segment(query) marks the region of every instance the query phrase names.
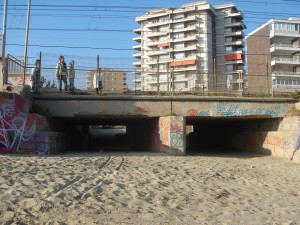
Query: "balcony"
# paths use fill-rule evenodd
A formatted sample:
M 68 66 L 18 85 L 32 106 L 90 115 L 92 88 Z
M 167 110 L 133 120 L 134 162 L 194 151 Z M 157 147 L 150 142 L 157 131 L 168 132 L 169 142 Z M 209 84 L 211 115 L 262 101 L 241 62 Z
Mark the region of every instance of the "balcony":
M 203 32 L 203 28 L 198 25 L 194 24 L 196 25 L 188 25 L 184 27 L 180 28 L 176 28 L 172 30 L 173 33 L 186 32 L 190 31 L 194 31 Z
M 300 72 L 284 71 L 272 71 L 272 77 L 298 77 L 299 79 L 300 75 Z
M 153 51 L 147 51 L 146 54 L 148 56 L 156 56 L 166 54 L 166 52 L 169 52 L 165 50 L 155 50 Z
M 139 45 L 135 45 L 134 44 L 133 49 L 137 50 L 141 50 L 141 44 L 137 44 Z
M 133 66 L 140 67 L 141 67 L 141 61 L 135 61 L 137 62 L 133 62 Z
M 151 41 L 153 42 L 150 41 L 145 43 L 145 46 L 150 46 L 148 47 L 152 46 L 154 46 L 158 47 L 156 46 L 163 44 L 172 42 L 171 41 L 171 39 L 167 38 L 168 39 L 161 40 Z
M 237 22 L 234 22 L 225 24 L 224 27 L 227 28 L 234 27 L 238 27 L 244 29 L 246 28 L 245 24 L 241 21 Z
M 144 28 L 148 28 L 157 27 L 169 24 L 171 21 L 168 19 L 160 21 L 154 21 L 150 22 L 144 26 L 146 27 Z
M 271 47 L 270 51 L 273 52 L 277 51 L 280 52 L 289 52 L 289 54 L 293 54 L 299 52 L 300 52 L 300 46 L 290 45 L 292 44 L 273 44 Z
M 227 46 L 243 46 L 243 48 L 245 44 L 243 40 L 236 40 L 238 41 L 226 42 L 224 43 L 226 47 Z
M 300 35 L 299 31 L 283 30 L 271 30 L 270 32 L 270 36 L 271 38 L 277 36 L 285 37 L 294 38 L 299 38 L 300 36 Z
M 140 44 L 141 40 L 141 36 L 135 36 L 137 37 L 133 37 L 133 41 L 139 42 Z
M 224 16 L 225 18 L 229 17 L 233 17 L 237 18 L 237 17 L 241 18 L 245 18 L 244 17 L 243 13 L 239 12 L 230 12 L 232 13 L 228 13 Z
M 193 35 L 184 36 L 186 37 L 174 38 L 173 37 L 172 42 L 176 43 L 177 42 L 191 41 L 198 40 L 199 36 L 195 34 L 191 34 Z
M 135 28 L 137 29 L 133 29 L 133 32 L 140 35 L 142 30 L 141 28 Z
M 191 46 L 186 46 L 182 48 L 175 48 L 177 49 L 173 48 L 172 51 L 175 52 L 183 52 L 187 51 L 200 50 L 200 46 L 199 48 L 198 45 L 189 45 Z
M 232 61 L 225 61 L 225 64 L 228 65 L 244 64 L 244 60 L 237 60 L 239 59 Z
M 203 19 L 201 18 L 197 15 L 193 15 L 193 16 L 184 17 L 180 18 L 173 18 L 172 23 L 178 23 L 192 21 L 203 22 Z
M 293 66 L 295 65 L 300 66 L 300 62 L 299 58 L 297 59 L 298 58 L 286 57 L 273 57 L 271 60 L 271 66 L 273 66 L 277 64 L 289 65 L 293 65 Z
M 165 63 L 170 62 L 173 60 L 170 58 L 160 58 L 158 62 L 157 58 L 153 58 L 151 59 L 146 59 L 144 62 L 145 64 L 150 65 L 155 65 L 159 62 L 160 63 Z
M 225 32 L 224 37 L 243 37 L 244 36 L 244 32 L 242 31 L 236 31 L 234 32 L 226 33 Z
M 133 57 L 136 58 L 140 59 L 141 57 L 141 53 L 139 52 L 140 53 L 135 53 L 134 52 Z
M 145 32 L 145 37 L 149 38 L 156 37 L 165 36 L 169 34 L 169 30 L 167 31 L 149 31 Z

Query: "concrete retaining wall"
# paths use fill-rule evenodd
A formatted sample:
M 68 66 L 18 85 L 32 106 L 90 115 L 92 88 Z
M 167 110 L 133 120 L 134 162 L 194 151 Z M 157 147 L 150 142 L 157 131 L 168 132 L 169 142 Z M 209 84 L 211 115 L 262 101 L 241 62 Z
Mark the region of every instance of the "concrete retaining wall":
M 233 145 L 238 148 L 243 150 L 250 151 L 265 153 L 270 154 L 277 157 L 289 158 L 290 154 L 294 147 L 297 138 L 299 127 L 299 123 L 297 115 L 292 117 L 287 117 L 283 118 L 278 127 L 276 131 L 267 131 L 268 127 L 265 131 L 262 127 L 261 131 L 241 132 L 234 134 Z M 300 155 L 299 151 L 297 151 L 294 158 L 294 162 L 300 162 Z

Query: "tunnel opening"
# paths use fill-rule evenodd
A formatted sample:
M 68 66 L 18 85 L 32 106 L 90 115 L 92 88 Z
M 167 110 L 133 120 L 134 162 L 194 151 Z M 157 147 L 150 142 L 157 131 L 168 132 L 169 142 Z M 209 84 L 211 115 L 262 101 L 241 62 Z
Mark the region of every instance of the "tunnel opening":
M 130 143 L 127 131 L 127 129 L 126 125 L 90 125 L 88 134 L 89 136 L 89 141 L 87 149 L 90 151 L 102 152 L 105 151 L 130 151 Z
M 52 130 L 65 134 L 66 142 L 61 151 L 62 153 L 89 152 L 153 152 L 155 147 L 153 141 L 154 136 L 153 134 L 157 126 L 156 126 L 158 118 L 154 118 L 144 117 L 140 118 L 122 117 L 82 117 L 80 118 L 56 118 L 52 123 Z
M 263 142 L 265 133 L 269 131 L 275 131 L 277 130 L 281 119 L 267 118 L 247 118 L 235 117 L 227 118 L 221 117 L 223 118 L 187 118 L 186 122 L 187 126 L 186 133 L 186 155 L 192 155 L 205 154 L 210 155 L 221 154 L 223 155 L 248 153 L 261 154 L 270 154 L 269 150 L 260 151 L 263 149 L 261 141 Z

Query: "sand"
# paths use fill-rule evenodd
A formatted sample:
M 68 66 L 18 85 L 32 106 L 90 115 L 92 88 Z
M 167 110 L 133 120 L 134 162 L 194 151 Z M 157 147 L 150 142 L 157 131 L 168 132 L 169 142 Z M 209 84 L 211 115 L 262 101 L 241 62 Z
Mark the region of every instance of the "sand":
M 0 224 L 173 224 L 300 224 L 300 165 L 287 159 L 246 154 L 175 156 L 153 153 L 83 153 L 52 156 L 36 156 L 0 155 L 1 164 L 0 191 Z

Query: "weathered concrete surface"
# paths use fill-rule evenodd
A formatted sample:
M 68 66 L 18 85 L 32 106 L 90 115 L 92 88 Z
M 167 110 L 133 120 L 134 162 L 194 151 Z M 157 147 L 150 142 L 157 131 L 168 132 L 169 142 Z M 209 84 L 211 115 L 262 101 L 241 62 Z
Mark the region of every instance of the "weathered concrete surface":
M 276 130 L 271 130 L 269 126 L 266 125 L 261 127 L 258 131 L 250 131 L 241 132 L 234 134 L 233 146 L 235 146 L 239 148 L 247 151 L 251 151 L 265 153 L 278 157 L 289 158 L 290 154 L 293 149 L 298 135 L 299 125 L 298 116 L 293 116 L 291 117 L 285 117 L 280 121 Z M 297 151 L 294 158 L 294 162 L 300 162 L 300 152 Z
M 34 96 L 34 103 L 49 109 L 52 115 L 56 117 L 105 116 L 139 116 L 152 117 L 171 116 L 171 115 L 184 117 L 191 116 L 222 117 L 250 116 L 261 117 L 285 117 L 290 109 L 293 108 L 296 101 L 292 99 L 265 99 L 243 98 L 224 98 L 190 97 L 183 97 L 179 96 L 171 98 L 170 97 L 122 96 L 91 96 L 47 95 Z

